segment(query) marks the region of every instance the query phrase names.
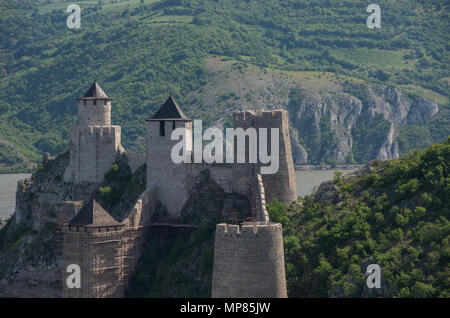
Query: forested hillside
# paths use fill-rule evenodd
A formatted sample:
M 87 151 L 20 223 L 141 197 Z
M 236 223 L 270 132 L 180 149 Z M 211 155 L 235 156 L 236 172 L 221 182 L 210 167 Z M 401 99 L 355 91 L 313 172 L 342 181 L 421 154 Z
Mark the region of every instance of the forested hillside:
M 321 184 L 317 191 L 289 208 L 277 201 L 269 206 L 270 220 L 281 222 L 283 227 L 289 297 L 450 297 L 450 221 L 450 179 L 449 174 L 450 152 L 450 137 L 443 144 L 435 144 L 424 150 L 414 152 L 400 159 L 385 161 L 373 161 L 363 169 L 346 176 L 336 174 L 334 180 Z M 381 289 L 375 292 L 366 288 L 364 275 L 369 264 L 379 264 L 381 269 Z
M 112 120 L 122 126 L 124 147 L 143 151 L 144 119 L 152 115 L 171 92 L 190 116 L 197 119 L 200 112 L 210 123 L 214 123 L 216 105 L 232 104 L 231 109 L 257 107 L 285 107 L 303 119 L 312 114 L 299 110 L 312 104 L 317 121 L 316 130 L 301 130 L 303 122 L 292 123 L 297 152 L 298 163 L 366 162 L 386 152 L 386 158 L 442 140 L 449 134 L 450 116 L 448 97 L 449 87 L 449 5 L 440 1 L 380 0 L 382 23 L 380 29 L 369 29 L 366 24 L 366 2 L 353 0 L 200 0 L 58 1 L 0 1 L 0 165 L 20 168 L 38 160 L 42 152 L 59 153 L 68 147 L 68 129 L 76 114 L 75 99 L 85 92 L 93 80 L 97 79 L 113 101 Z M 250 83 L 268 74 L 269 79 L 253 90 L 244 87 L 232 87 L 230 81 L 220 76 L 217 69 L 208 67 L 208 62 L 215 58 L 220 61 L 231 61 L 233 74 L 245 74 L 251 69 Z M 391 102 L 389 95 L 378 93 L 377 85 L 393 87 L 403 96 L 401 105 L 411 105 L 412 114 L 424 98 L 428 107 L 411 121 L 407 115 L 401 123 L 387 113 L 396 111 L 397 102 Z M 332 121 L 333 115 L 351 103 L 352 96 L 361 101 L 361 114 L 355 117 L 356 123 L 340 131 Z M 66 25 L 68 3 L 79 3 L 82 9 L 81 29 L 68 29 Z M 384 101 L 393 111 L 379 113 L 381 117 L 364 115 L 364 109 L 371 108 L 371 99 Z M 286 78 L 294 78 L 295 85 L 274 86 L 274 72 L 282 72 Z M 219 97 L 208 99 L 208 88 L 224 87 Z M 336 107 L 324 106 L 331 97 Z M 230 125 L 225 113 L 221 122 Z M 371 151 L 364 148 L 368 143 L 374 145 Z M 337 96 L 333 90 L 332 86 L 339 86 Z M 329 145 L 330 135 L 337 136 Z M 395 128 L 391 135 L 389 129 L 393 124 Z M 432 109 L 433 117 L 427 117 Z

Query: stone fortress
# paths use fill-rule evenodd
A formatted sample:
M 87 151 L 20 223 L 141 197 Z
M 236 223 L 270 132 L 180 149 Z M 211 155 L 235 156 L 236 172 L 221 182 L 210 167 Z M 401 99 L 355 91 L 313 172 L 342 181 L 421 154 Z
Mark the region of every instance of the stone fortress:
M 247 197 L 250 204 L 249 219 L 238 224 L 222 223 L 216 226 L 212 288 L 212 297 L 287 297 L 282 230 L 281 224 L 270 222 L 265 204 L 275 198 L 289 204 L 296 199 L 295 177 L 289 133 L 288 113 L 284 110 L 260 111 L 238 111 L 233 113 L 233 128 L 279 128 L 279 170 L 273 175 L 261 175 L 259 163 L 212 164 L 202 163 L 174 163 L 171 158 L 172 147 L 179 141 L 170 140 L 173 129 L 181 127 L 186 129 L 185 149 L 193 151 L 192 130 L 192 120 L 187 117 L 171 95 L 153 117 L 147 120 L 146 158 L 126 151 L 121 145 L 121 126 L 111 125 L 111 100 L 95 81 L 84 97 L 78 99 L 78 122 L 70 129 L 70 163 L 64 174 L 64 181 L 71 185 L 72 197 L 78 202 L 82 201 L 81 208 L 72 209 L 59 224 L 62 233 L 63 251 L 63 263 L 62 278 L 63 297 L 123 297 L 140 257 L 146 236 L 166 228 L 189 226 L 180 222 L 180 212 L 188 200 L 200 173 L 207 170 L 214 181 L 227 193 L 234 193 Z M 147 167 L 147 178 L 146 189 L 127 213 L 122 222 L 118 222 L 98 203 L 92 198 L 92 193 L 103 180 L 105 174 L 121 155 L 125 155 L 132 170 L 145 163 Z M 68 288 L 66 281 L 69 274 L 65 269 L 71 264 L 78 264 L 81 270 L 81 288 Z M 164 207 L 165 214 L 156 223 L 154 215 L 158 205 Z

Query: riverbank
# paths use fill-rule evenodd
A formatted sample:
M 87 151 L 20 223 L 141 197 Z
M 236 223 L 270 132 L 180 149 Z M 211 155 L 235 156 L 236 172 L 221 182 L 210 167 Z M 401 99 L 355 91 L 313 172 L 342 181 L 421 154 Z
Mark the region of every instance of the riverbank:
M 32 173 L 33 169 L 34 171 L 35 166 L 1 166 L 0 164 L 0 174 L 25 174 Z
M 365 164 L 355 164 L 351 165 L 295 165 L 294 167 L 296 171 L 304 171 L 323 170 L 356 170 L 361 168 L 365 166 Z

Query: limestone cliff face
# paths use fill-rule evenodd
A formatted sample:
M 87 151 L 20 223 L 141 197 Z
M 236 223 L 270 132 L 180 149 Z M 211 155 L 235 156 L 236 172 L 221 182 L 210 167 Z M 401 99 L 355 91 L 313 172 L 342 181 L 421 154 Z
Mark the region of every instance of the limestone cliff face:
M 16 207 L 14 215 L 14 220 L 16 224 L 24 223 L 30 225 L 33 229 L 38 231 L 47 223 L 52 222 L 57 223 L 56 211 L 61 216 L 61 210 L 65 210 L 62 213 L 68 217 L 75 214 L 78 204 L 67 204 L 72 203 L 72 187 L 68 184 L 63 182 L 63 176 L 69 160 L 68 153 L 64 153 L 53 160 L 46 161 L 42 165 L 33 175 L 31 178 L 20 180 L 17 187 L 16 194 Z
M 372 159 L 389 159 L 398 158 L 399 154 L 397 138 L 400 127 L 411 124 L 421 124 L 433 117 L 439 110 L 437 105 L 423 98 L 419 98 L 412 100 L 407 97 L 398 89 L 379 85 L 354 85 L 347 91 L 326 91 L 312 95 L 303 89 L 292 94 L 288 107 L 290 113 L 294 159 L 296 164 L 312 163 L 317 164 L 321 162 L 329 163 L 333 162 L 338 163 L 366 162 Z
M 45 161 L 39 169 L 28 179 L 20 180 L 17 187 L 16 200 L 16 209 L 12 219 L 7 223 L 0 233 L 0 297 L 61 297 L 60 279 L 62 255 L 61 246 L 58 245 L 58 232 L 56 228 L 56 223 L 59 218 L 70 218 L 76 214 L 81 206 L 81 202 L 69 201 L 71 197 L 71 186 L 63 182 L 62 177 L 68 164 L 68 152 L 52 160 Z

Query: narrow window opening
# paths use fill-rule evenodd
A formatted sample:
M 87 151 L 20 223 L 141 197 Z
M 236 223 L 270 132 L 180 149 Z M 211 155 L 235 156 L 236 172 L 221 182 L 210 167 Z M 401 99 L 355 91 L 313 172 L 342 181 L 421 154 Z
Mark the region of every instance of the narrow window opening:
M 93 104 L 96 105 L 97 105 L 97 100 L 93 100 Z
M 173 123 L 173 130 L 175 130 L 175 121 L 171 122 Z
M 85 100 L 83 102 L 85 106 L 87 103 L 87 101 Z
M 160 121 L 160 136 L 165 136 L 165 123 L 164 121 Z

